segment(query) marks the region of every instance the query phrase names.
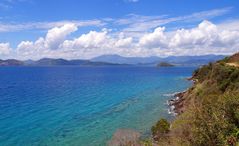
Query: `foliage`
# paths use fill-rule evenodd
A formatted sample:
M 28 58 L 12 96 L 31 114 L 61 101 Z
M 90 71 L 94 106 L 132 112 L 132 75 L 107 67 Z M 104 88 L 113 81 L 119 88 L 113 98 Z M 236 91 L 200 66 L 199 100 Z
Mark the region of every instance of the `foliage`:
M 168 145 L 210 146 L 239 146 L 239 68 L 232 66 L 228 65 L 227 63 L 230 58 L 226 58 L 222 60 L 215 63 L 211 63 L 207 65 L 201 67 L 194 72 L 192 78 L 196 83 L 186 93 L 184 97 L 185 101 L 184 102 L 186 110 L 174 120 L 168 133 L 167 141 Z M 156 126 L 152 130 L 152 134 L 157 133 Z M 165 144 L 165 140 L 159 141 L 159 145 Z
M 239 89 L 239 68 L 229 66 L 224 63 L 218 62 L 220 63 L 215 63 L 213 64 L 211 63 L 208 65 L 203 66 L 195 71 L 193 77 L 193 79 L 198 81 L 200 83 L 204 82 L 208 82 L 211 85 L 210 88 L 217 88 L 220 90 L 217 92 L 224 92 L 228 89 L 232 90 Z
M 217 62 L 224 63 L 225 63 L 229 61 L 230 59 L 230 57 L 226 56 L 228 57 L 226 57 L 223 59 Z
M 169 132 L 170 125 L 169 122 L 165 119 L 161 119 L 155 124 L 157 125 L 152 126 L 151 131 L 153 136 L 155 140 L 158 140 L 159 138 L 165 136 L 163 135 Z
M 142 146 L 153 146 L 152 140 L 150 139 L 145 139 L 147 140 L 142 140 L 141 143 Z
M 202 146 L 206 145 L 209 146 L 217 146 L 231 145 L 236 146 L 236 144 L 239 144 L 239 102 L 239 93 L 232 94 L 228 93 L 220 96 L 209 95 L 205 97 L 203 101 L 193 104 L 188 108 L 186 112 L 181 115 L 174 121 L 172 125 L 172 129 L 170 132 L 172 137 L 176 137 L 181 143 L 185 143 L 182 145 L 190 145 L 195 146 L 193 145 Z

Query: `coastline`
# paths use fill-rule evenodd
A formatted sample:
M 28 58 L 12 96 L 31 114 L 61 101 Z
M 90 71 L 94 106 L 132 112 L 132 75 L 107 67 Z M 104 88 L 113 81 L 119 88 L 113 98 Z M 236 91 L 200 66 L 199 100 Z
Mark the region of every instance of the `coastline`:
M 174 116 L 175 116 L 179 115 L 183 113 L 185 109 L 185 96 L 187 92 L 188 94 L 189 89 L 197 82 L 192 78 L 195 76 L 192 76 L 187 78 L 188 81 L 192 81 L 193 84 L 188 88 L 182 91 L 176 92 L 172 94 L 172 98 L 168 100 L 167 99 L 167 104 L 169 108 L 168 109 L 168 113 Z
M 134 129 L 130 129 L 130 128 L 128 129 L 119 129 L 114 133 L 112 137 L 107 143 L 109 146 L 120 145 L 127 145 L 132 144 L 136 146 L 141 146 L 146 143 L 151 141 L 152 143 L 156 145 L 153 135 L 151 135 L 148 137 L 141 137 L 144 135 L 138 131 Z M 192 85 L 186 89 L 185 90 L 172 93 L 164 94 L 164 96 L 167 96 L 171 98 L 167 100 L 166 100 L 168 108 L 168 114 L 171 116 L 175 117 L 183 113 L 186 108 L 185 99 L 186 96 L 185 96 L 188 91 L 192 86 Z M 187 80 L 192 81 L 194 81 L 190 79 L 188 77 Z
M 222 133 L 226 131 L 223 128 L 221 123 L 228 123 L 228 120 L 232 124 L 236 124 L 230 121 L 230 119 L 237 119 L 234 117 L 229 116 L 223 121 L 217 121 L 220 117 L 224 118 L 223 114 L 225 111 L 233 115 L 238 107 L 235 107 L 234 111 L 231 110 L 232 107 L 229 105 L 235 105 L 238 101 L 237 97 L 232 94 L 228 94 L 238 91 L 238 87 L 234 84 L 237 79 L 239 71 L 236 69 L 219 62 L 216 63 L 201 67 L 197 70 L 194 73 L 188 80 L 192 82 L 192 85 L 187 89 L 183 91 L 171 94 L 164 94 L 172 98 L 167 101 L 168 109 L 168 113 L 174 116 L 173 122 L 171 121 L 168 122 L 164 119 L 160 119 L 153 127 L 151 141 L 150 141 L 152 145 L 155 141 L 159 144 L 166 145 L 175 145 L 171 143 L 179 144 L 177 139 L 182 138 L 182 142 L 186 144 L 190 143 L 194 143 L 205 144 L 208 140 L 208 138 L 202 139 L 206 141 L 201 142 L 201 133 L 199 132 L 194 133 L 196 129 L 200 128 L 204 129 L 203 134 L 212 135 L 223 143 L 231 144 L 233 145 L 238 144 L 237 137 L 233 135 L 233 131 L 230 138 L 226 137 L 229 135 L 225 134 L 222 140 L 217 134 L 208 132 L 208 127 L 216 131 L 219 130 L 217 128 L 219 124 L 223 130 L 219 131 Z M 196 97 L 200 97 L 206 99 L 215 97 L 217 99 L 206 101 L 206 105 L 198 99 L 196 102 L 199 106 L 194 110 L 191 106 L 192 102 L 195 104 L 195 98 L 200 99 Z M 224 111 L 218 110 L 218 105 L 224 105 Z M 225 82 L 224 78 L 228 77 L 228 81 L 225 87 L 221 84 Z M 228 126 L 227 129 L 235 130 L 238 126 L 232 127 Z M 196 119 L 200 121 L 200 123 L 198 122 L 190 123 L 192 118 L 192 120 Z M 216 119 L 211 118 L 211 113 L 216 114 Z M 201 119 L 198 119 L 198 115 L 205 118 Z M 208 126 L 208 123 L 212 123 L 213 127 Z M 212 145 L 214 145 L 214 139 L 209 139 L 212 141 Z M 188 118 L 190 121 L 181 121 Z M 210 74 L 210 79 L 205 75 Z M 225 73 L 222 75 L 217 73 L 220 72 Z M 192 110 L 192 112 L 188 113 L 188 109 Z M 193 127 L 195 129 L 190 129 L 189 127 Z M 215 96 L 215 91 L 217 92 L 216 97 Z M 189 140 L 185 142 L 184 139 Z M 228 72 L 227 76 L 224 75 Z M 213 90 L 213 93 L 209 92 Z M 201 123 L 206 124 L 202 125 Z M 210 113 L 206 112 L 210 111 Z M 166 126 L 168 123 L 168 127 Z M 190 134 L 194 136 L 188 135 Z
M 184 96 L 187 91 L 186 89 L 185 91 L 174 93 L 173 98 L 168 100 L 167 101 L 167 105 L 169 106 L 168 113 L 174 116 L 176 116 L 182 113 L 183 113 L 184 109 L 184 100 L 185 100 Z

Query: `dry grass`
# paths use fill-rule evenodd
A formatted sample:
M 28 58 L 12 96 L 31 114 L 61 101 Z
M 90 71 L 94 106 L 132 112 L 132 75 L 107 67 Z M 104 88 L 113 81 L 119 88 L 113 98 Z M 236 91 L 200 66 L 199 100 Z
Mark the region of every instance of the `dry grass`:
M 237 63 L 226 63 L 227 65 L 235 67 L 239 67 L 239 64 Z

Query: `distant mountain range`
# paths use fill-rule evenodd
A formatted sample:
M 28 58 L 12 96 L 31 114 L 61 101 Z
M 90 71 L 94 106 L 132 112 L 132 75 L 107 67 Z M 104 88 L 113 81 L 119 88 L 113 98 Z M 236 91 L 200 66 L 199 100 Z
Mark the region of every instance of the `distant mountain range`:
M 93 61 L 95 62 L 88 60 L 74 60 L 58 59 L 44 58 L 36 61 L 30 60 L 23 61 L 12 59 L 4 60 L 0 60 L 0 66 L 104 66 L 115 65 L 119 65 L 121 64 L 111 63 L 103 62 L 97 61 L 99 62 Z
M 24 65 L 24 63 L 25 62 L 14 59 L 8 59 L 6 60 L 0 60 L 0 66 L 17 66 Z
M 125 65 L 152 66 L 156 66 L 160 63 L 162 62 L 167 63 L 178 66 L 196 66 L 209 63 L 210 62 L 214 62 L 221 59 L 225 57 L 226 56 L 220 55 L 215 55 L 193 56 L 171 56 L 164 58 L 154 56 L 150 57 L 124 57 L 117 55 L 101 55 L 103 56 L 96 57 L 90 60 L 72 60 L 60 59 L 44 58 L 36 61 L 30 60 L 22 61 L 14 59 L 2 60 L 0 60 L 0 66 L 74 66 L 106 66 Z
M 90 60 L 94 61 L 98 61 L 114 63 L 125 64 L 144 64 L 155 63 L 161 60 L 160 59 L 160 58 L 155 56 L 147 57 L 125 57 L 118 55 L 104 55 L 96 57 Z
M 155 56 L 149 57 L 124 57 L 117 55 L 101 55 L 103 56 L 96 57 L 90 60 L 95 61 L 97 61 L 113 63 L 124 64 L 143 65 L 156 65 L 161 62 L 164 62 L 176 65 L 195 65 L 195 66 L 209 63 L 210 62 L 214 62 L 218 60 L 222 59 L 226 56 L 222 55 L 212 55 L 194 56 L 171 56 L 164 58 Z
M 41 59 L 37 61 L 31 61 L 33 60 L 29 61 L 29 60 L 24 62 L 24 64 L 28 65 L 41 66 L 51 66 L 66 65 L 70 65 L 87 66 L 95 66 L 112 65 L 119 65 L 116 63 L 111 63 L 96 61 L 98 62 L 94 61 L 95 62 L 88 60 L 74 60 L 58 59 L 44 58 L 42 59 Z

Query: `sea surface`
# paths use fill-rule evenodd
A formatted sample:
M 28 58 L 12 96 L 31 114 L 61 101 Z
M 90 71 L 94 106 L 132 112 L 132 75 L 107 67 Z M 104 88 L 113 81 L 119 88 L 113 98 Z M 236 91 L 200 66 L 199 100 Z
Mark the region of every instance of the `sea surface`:
M 195 67 L 174 67 L 166 68 L 144 67 L 80 67 L 66 67 L 0 67 L 0 146 L 86 146 L 104 146 L 111 138 L 113 133 L 118 129 L 124 128 L 137 130 L 144 134 L 150 133 L 150 127 L 160 118 L 172 118 L 167 111 L 166 100 L 170 98 L 168 94 L 184 90 L 188 88 L 192 83 L 185 78 L 190 77 Z

